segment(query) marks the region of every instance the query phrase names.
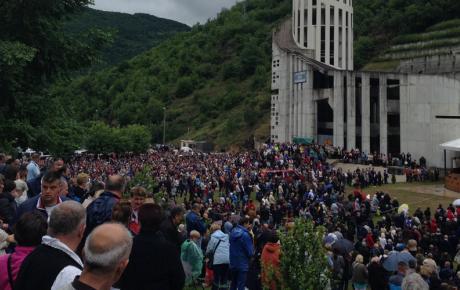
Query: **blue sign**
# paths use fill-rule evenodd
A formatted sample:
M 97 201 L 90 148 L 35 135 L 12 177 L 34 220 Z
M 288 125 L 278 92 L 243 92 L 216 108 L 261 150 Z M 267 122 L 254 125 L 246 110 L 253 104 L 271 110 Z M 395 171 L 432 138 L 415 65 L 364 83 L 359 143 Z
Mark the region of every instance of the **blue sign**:
M 303 83 L 307 82 L 307 71 L 303 71 L 299 72 L 295 72 L 294 75 L 294 83 L 296 84 Z

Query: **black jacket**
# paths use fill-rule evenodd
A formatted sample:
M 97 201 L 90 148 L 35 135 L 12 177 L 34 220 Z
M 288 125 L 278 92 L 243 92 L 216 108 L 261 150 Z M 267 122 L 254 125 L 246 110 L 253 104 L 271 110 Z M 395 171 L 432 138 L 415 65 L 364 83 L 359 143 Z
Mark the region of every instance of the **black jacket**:
M 184 286 L 185 276 L 179 254 L 175 246 L 168 242 L 166 240 L 161 232 L 156 232 L 144 231 L 141 229 L 139 235 L 134 238 L 131 254 L 129 259 L 129 263 L 120 280 L 120 289 L 125 290 L 181 290 Z
M 177 230 L 177 228 L 171 220 L 170 218 L 166 218 L 162 223 L 160 229 L 167 241 L 174 245 L 179 253 L 180 253 L 182 242 L 183 244 L 184 240 Z
M 368 271 L 369 283 L 372 290 L 383 290 L 387 289 L 387 286 L 388 276 L 384 268 L 380 264 L 373 262 L 368 266 Z
M 10 194 L 12 193 L 3 192 L 5 193 L 0 193 L 0 219 L 5 223 L 12 223 L 14 219 L 16 213 L 17 207 L 15 200 L 15 198 Z
M 61 270 L 67 266 L 74 266 L 80 269 L 83 269 L 77 262 L 64 252 L 58 249 L 45 245 L 40 245 L 31 253 L 26 257 L 22 264 L 17 277 L 14 290 L 39 290 L 51 289 L 52 286 L 57 276 Z

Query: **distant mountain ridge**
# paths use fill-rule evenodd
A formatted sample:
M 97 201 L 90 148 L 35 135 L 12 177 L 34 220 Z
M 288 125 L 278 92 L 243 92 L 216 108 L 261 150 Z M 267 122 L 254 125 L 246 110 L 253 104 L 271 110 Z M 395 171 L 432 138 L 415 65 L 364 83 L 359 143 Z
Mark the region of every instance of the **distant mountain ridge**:
M 176 33 L 190 30 L 190 27 L 177 21 L 161 18 L 152 15 L 141 13 L 129 14 L 125 13 L 104 11 L 87 8 L 82 12 L 76 15 L 71 18 L 66 22 L 65 27 L 66 31 L 70 33 L 77 34 L 92 28 L 99 28 L 105 30 L 114 31 L 115 35 L 113 44 L 102 52 L 102 62 L 101 66 L 109 66 L 117 64 L 150 49 Z

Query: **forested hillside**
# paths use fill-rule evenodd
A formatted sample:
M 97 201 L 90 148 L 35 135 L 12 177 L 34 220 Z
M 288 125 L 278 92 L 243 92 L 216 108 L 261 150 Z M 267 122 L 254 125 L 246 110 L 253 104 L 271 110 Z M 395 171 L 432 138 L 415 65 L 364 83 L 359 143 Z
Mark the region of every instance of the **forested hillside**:
M 103 30 L 112 32 L 114 36 L 113 43 L 111 46 L 104 49 L 102 55 L 102 62 L 99 66 L 106 66 L 113 65 L 137 55 L 155 46 L 169 37 L 178 32 L 186 31 L 190 29 L 187 25 L 171 20 L 156 17 L 152 15 L 137 13 L 133 15 L 124 13 L 102 11 L 86 8 L 82 12 L 72 16 L 65 24 L 65 31 L 73 35 L 78 34 L 89 29 L 99 28 Z
M 195 25 L 190 31 L 177 34 L 151 49 L 129 60 L 125 60 L 115 66 L 68 81 L 60 76 L 70 71 L 92 63 L 97 56 L 93 48 L 100 49 L 107 41 L 109 36 L 99 29 L 81 38 L 72 38 L 74 45 L 57 46 L 51 57 L 42 57 L 33 49 L 23 51 L 21 46 L 16 47 L 15 38 L 8 30 L 17 27 L 14 17 L 3 17 L 9 26 L 1 26 L 0 40 L 6 36 L 13 40 L 7 48 L 10 54 L 10 58 L 0 58 L 0 77 L 4 80 L 0 87 L 1 92 L 7 92 L 7 105 L 0 104 L 0 113 L 7 122 L 0 125 L 0 140 L 13 146 L 17 145 L 63 151 L 88 144 L 88 139 L 94 139 L 102 127 L 107 134 L 103 137 L 107 141 L 110 135 L 121 136 L 128 130 L 121 130 L 129 125 L 139 124 L 139 136 L 147 136 L 145 130 L 152 134 L 152 143 L 159 143 L 162 139 L 163 108 L 166 107 L 166 140 L 170 142 L 185 137 L 212 141 L 220 148 L 247 144 L 255 136 L 260 139 L 268 138 L 269 132 L 271 53 L 271 36 L 273 28 L 291 14 L 291 0 L 247 0 L 237 4 L 231 9 L 222 11 L 216 18 L 202 25 Z M 357 70 L 392 45 L 398 35 L 423 31 L 431 25 L 457 17 L 460 13 L 460 0 L 355 0 L 355 66 Z M 58 40 L 62 35 L 50 28 L 36 34 L 37 26 L 27 26 L 25 35 L 44 39 L 25 41 L 33 48 L 54 44 L 54 38 L 46 39 L 48 35 L 56 35 Z M 40 69 L 34 80 L 39 84 L 38 89 L 30 79 L 38 65 Z M 34 16 L 38 18 L 40 13 L 47 15 L 48 10 L 36 9 Z M 68 0 L 83 5 L 89 0 Z M 101 122 L 120 130 L 110 131 Z M 62 57 L 63 52 L 73 57 Z M 85 49 L 90 53 L 77 53 Z M 14 7 L 16 2 L 8 0 Z M 11 58 L 16 60 L 11 66 Z M 50 88 L 50 81 L 55 84 Z
M 172 141 L 190 132 L 189 138 L 211 140 L 221 148 L 227 148 L 233 144 L 244 144 L 254 134 L 267 137 L 268 133 L 268 114 L 270 109 L 271 39 L 271 32 L 277 22 L 289 14 L 291 9 L 291 0 L 251 0 L 237 5 L 229 10 L 222 11 L 217 18 L 203 25 L 194 26 L 190 32 L 178 34 L 149 51 L 109 69 L 80 78 L 70 83 L 63 83 L 53 93 L 66 103 L 70 116 L 74 116 L 81 120 L 103 120 L 113 126 L 124 126 L 135 123 L 149 126 L 153 133 L 153 142 L 161 142 L 162 133 L 163 107 L 166 107 L 167 120 L 166 141 Z

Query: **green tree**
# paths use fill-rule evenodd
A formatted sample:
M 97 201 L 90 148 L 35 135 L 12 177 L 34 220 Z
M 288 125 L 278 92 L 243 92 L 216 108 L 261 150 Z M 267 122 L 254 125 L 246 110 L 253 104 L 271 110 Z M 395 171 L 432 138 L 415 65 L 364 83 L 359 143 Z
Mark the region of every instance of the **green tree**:
M 329 274 L 326 256 L 323 246 L 322 241 L 325 231 L 323 227 L 315 227 L 313 222 L 301 219 L 297 219 L 293 228 L 286 233 L 280 234 L 281 246 L 281 271 L 284 285 L 290 290 L 308 290 L 325 289 L 328 284 L 328 278 Z
M 62 21 L 69 15 L 78 11 L 93 1 L 87 0 L 72 0 L 64 1 L 26 0 L 22 1 L 10 0 L 3 0 L 0 6 L 0 59 L 0 95 L 3 99 L 0 103 L 0 120 L 7 120 L 0 128 L 0 150 L 3 143 L 24 147 L 31 146 L 36 146 L 43 150 L 50 149 L 61 151 L 70 149 L 67 138 L 50 138 L 45 136 L 69 136 L 68 131 L 75 127 L 69 122 L 62 122 L 55 126 L 49 127 L 58 118 L 57 114 L 65 112 L 54 110 L 55 106 L 49 104 L 54 102 L 45 90 L 50 82 L 58 78 L 67 76 L 71 72 L 92 64 L 98 59 L 98 51 L 111 41 L 111 35 L 103 31 L 95 29 L 82 32 L 77 38 L 65 35 L 62 30 Z M 62 118 L 69 118 L 63 113 Z M 64 128 L 67 124 L 71 127 Z

